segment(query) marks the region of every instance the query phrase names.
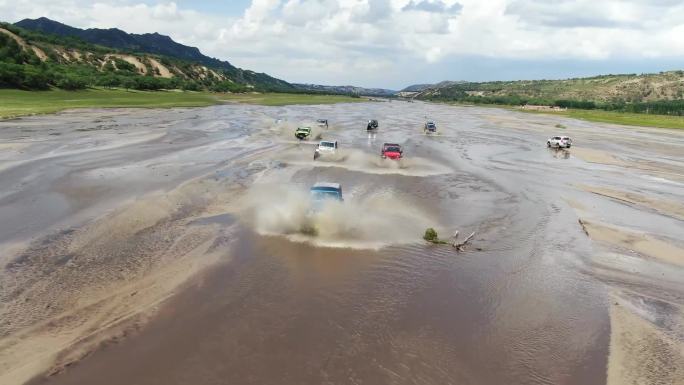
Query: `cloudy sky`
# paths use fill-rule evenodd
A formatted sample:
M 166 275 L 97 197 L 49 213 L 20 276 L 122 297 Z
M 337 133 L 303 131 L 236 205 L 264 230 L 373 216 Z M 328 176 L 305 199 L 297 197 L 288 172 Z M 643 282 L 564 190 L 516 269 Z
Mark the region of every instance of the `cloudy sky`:
M 76 27 L 118 28 L 134 33 L 157 32 L 168 35 L 181 43 L 199 47 L 205 54 L 227 60 L 238 66 L 273 75 L 289 81 L 338 85 L 347 84 L 398 89 L 410 84 L 435 82 L 443 80 L 489 80 L 562 78 L 607 73 L 641 73 L 684 68 L 684 0 L 252 0 L 208 1 L 194 0 L 158 1 L 136 0 L 0 0 L 0 20 L 14 22 L 26 18 L 45 16 Z

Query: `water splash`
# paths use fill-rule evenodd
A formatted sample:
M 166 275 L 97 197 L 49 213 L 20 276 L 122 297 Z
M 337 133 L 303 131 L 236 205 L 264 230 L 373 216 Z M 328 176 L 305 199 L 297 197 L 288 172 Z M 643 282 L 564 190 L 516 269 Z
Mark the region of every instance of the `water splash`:
M 422 233 L 433 222 L 414 205 L 397 199 L 388 193 L 378 194 L 358 199 L 348 199 L 343 202 L 331 201 L 325 203 L 320 210 L 312 212 L 309 194 L 306 190 L 291 186 L 259 185 L 252 188 L 245 199 L 243 217 L 259 234 L 284 236 L 293 241 L 310 243 L 317 246 L 368 249 L 377 249 L 391 245 L 420 242 Z

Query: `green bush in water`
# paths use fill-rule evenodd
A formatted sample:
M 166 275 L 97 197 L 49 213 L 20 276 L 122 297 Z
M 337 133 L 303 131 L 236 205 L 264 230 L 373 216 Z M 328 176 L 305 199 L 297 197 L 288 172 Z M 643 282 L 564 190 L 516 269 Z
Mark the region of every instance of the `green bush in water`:
M 425 232 L 423 239 L 429 242 L 438 242 L 439 240 L 437 232 L 432 228 L 427 228 Z

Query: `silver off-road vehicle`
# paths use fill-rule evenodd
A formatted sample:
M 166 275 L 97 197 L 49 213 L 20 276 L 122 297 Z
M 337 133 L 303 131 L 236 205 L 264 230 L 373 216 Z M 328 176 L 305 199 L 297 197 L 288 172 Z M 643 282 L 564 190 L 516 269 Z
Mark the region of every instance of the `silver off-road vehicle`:
M 572 140 L 567 136 L 556 136 L 549 138 L 547 141 L 547 147 L 550 148 L 570 148 L 572 145 Z

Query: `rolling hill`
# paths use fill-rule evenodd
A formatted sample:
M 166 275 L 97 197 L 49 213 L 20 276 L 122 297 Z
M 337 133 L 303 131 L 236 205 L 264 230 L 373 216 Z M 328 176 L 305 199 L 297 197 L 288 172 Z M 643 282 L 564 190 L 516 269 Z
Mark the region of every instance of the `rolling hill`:
M 238 68 L 228 62 L 205 56 L 196 48 L 177 43 L 169 37 L 155 33 L 137 35 L 114 29 L 78 29 L 46 18 L 26 19 L 14 24 L 0 23 L 0 86 L 33 89 L 46 88 L 52 86 L 69 89 L 87 86 L 116 86 L 141 89 L 176 88 L 197 89 L 210 89 L 218 91 L 237 91 L 250 89 L 278 91 L 297 91 L 287 82 L 264 74 Z
M 406 87 L 398 92 L 406 93 L 415 92 L 419 92 L 431 89 L 441 88 L 453 85 L 465 83 L 464 81 L 443 81 L 438 83 L 432 84 L 416 84 Z
M 253 71 L 240 69 L 225 61 L 203 55 L 198 48 L 183 45 L 174 41 L 168 36 L 156 33 L 138 34 L 130 34 L 118 29 L 79 29 L 43 17 L 36 19 L 25 19 L 14 24 L 28 30 L 66 37 L 76 37 L 86 42 L 97 45 L 114 48 L 125 51 L 158 55 L 199 64 L 215 70 L 220 70 L 230 79 L 238 83 L 256 86 L 264 86 L 276 89 L 287 89 L 292 88 L 289 83 L 262 73 L 257 73 Z
M 543 104 L 561 100 L 590 101 L 598 104 L 605 103 L 633 103 L 677 100 L 684 98 L 684 71 L 670 71 L 653 74 L 639 74 L 607 75 L 584 78 L 579 78 L 559 80 L 532 80 L 510 81 L 476 82 L 443 82 L 436 85 L 415 89 L 413 96 L 420 99 L 443 100 L 460 100 L 478 98 L 484 99 L 508 98 L 535 103 Z

